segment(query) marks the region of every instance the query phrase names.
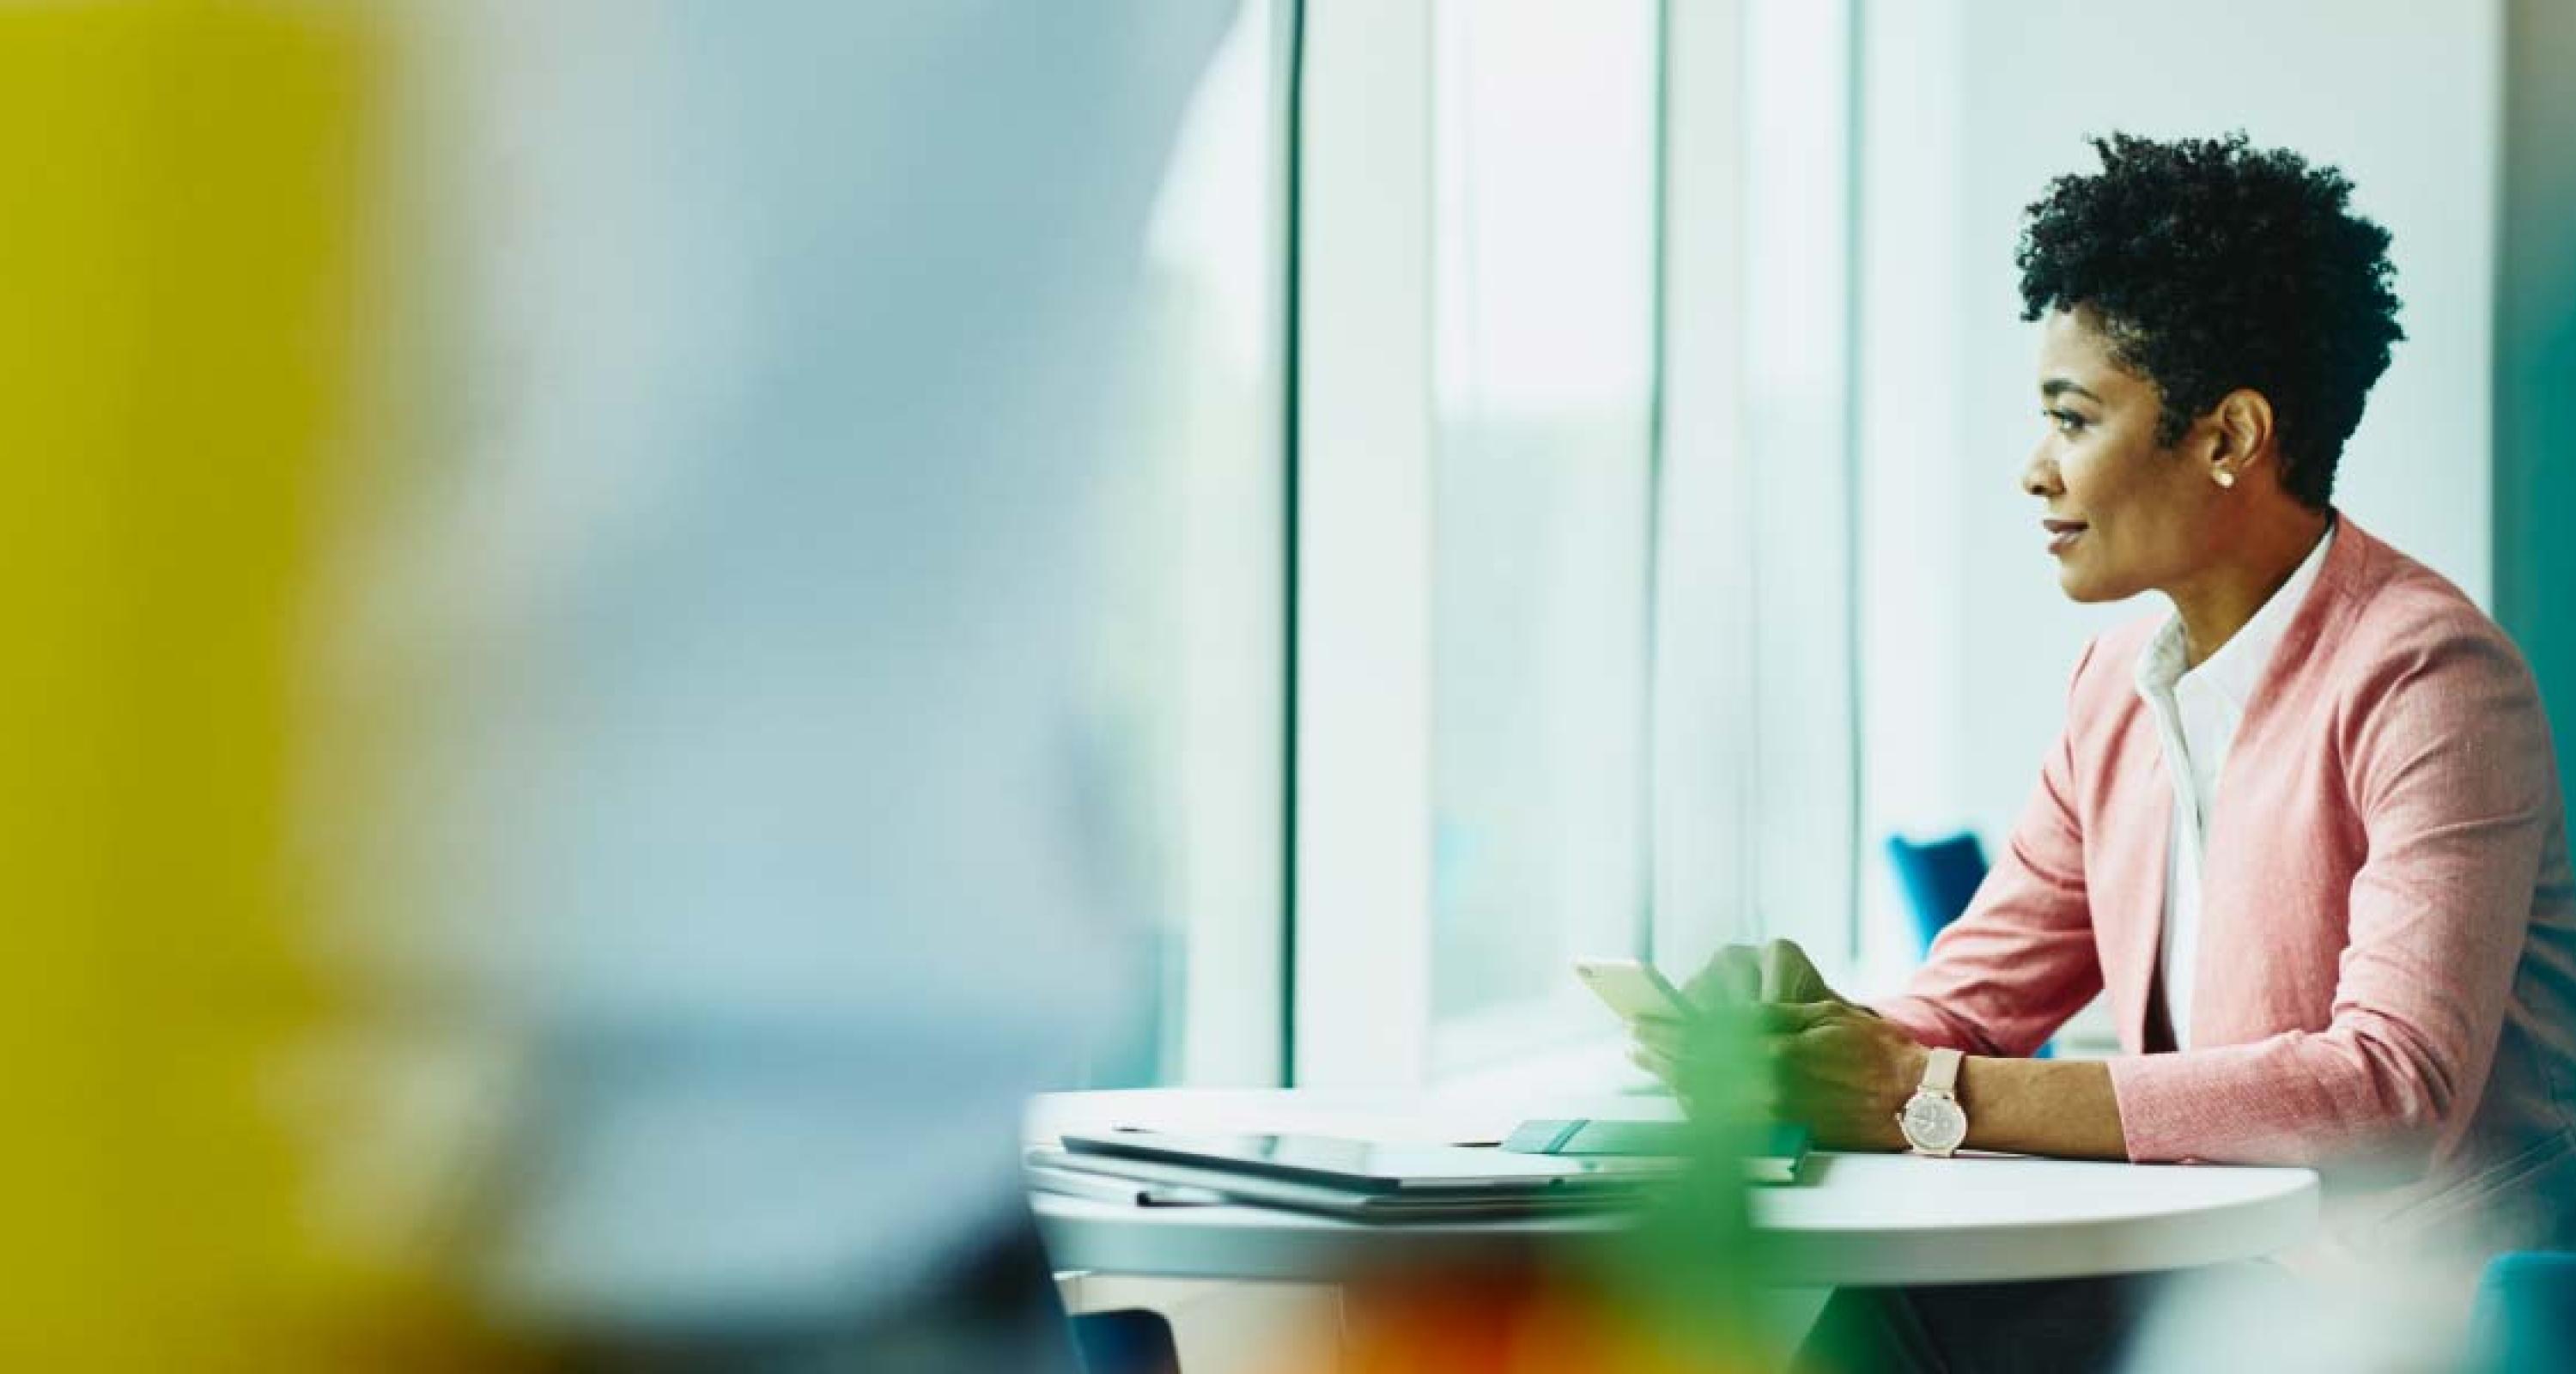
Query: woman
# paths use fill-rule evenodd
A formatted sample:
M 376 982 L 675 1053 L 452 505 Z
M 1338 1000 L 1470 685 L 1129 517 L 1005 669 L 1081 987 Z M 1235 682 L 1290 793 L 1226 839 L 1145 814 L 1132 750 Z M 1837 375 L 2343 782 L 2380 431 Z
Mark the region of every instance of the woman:
M 2099 140 L 2100 173 L 2059 178 L 2029 213 L 2019 257 L 2026 318 L 2043 321 L 2037 388 L 2049 429 L 2020 475 L 2066 594 L 2086 603 L 2161 591 L 2172 610 L 2097 638 L 2077 663 L 2063 733 L 1992 875 L 1901 996 L 1866 1010 L 1835 997 L 1792 946 L 1720 954 L 1694 991 L 1757 1000 L 1784 1107 L 1838 1148 L 1974 1148 L 2100 1159 L 2301 1164 L 2327 1169 L 2347 1237 L 2484 1246 L 2565 1242 L 2564 1202 L 2576 1197 L 2576 1118 L 2551 1085 L 2576 1081 L 2576 910 L 2547 723 L 2531 676 L 2506 634 L 2451 585 L 2334 512 L 2335 465 L 2400 331 L 2385 230 L 2347 209 L 2348 180 L 2287 152 L 2251 149 L 2241 134 L 2220 140 Z M 1822 1330 L 1861 1364 L 1978 1366 L 1980 1353 L 2044 1347 L 2058 1368 L 2109 1355 L 2136 1297 L 2130 1285 L 2097 1282 L 1838 1295 Z M 2092 1062 L 2027 1059 L 2069 1015 L 2107 988 L 2124 1054 Z M 1956 1110 L 1916 1102 L 1927 1075 L 1954 1072 Z M 1670 1074 L 1675 1044 L 1650 1032 L 1641 1059 Z

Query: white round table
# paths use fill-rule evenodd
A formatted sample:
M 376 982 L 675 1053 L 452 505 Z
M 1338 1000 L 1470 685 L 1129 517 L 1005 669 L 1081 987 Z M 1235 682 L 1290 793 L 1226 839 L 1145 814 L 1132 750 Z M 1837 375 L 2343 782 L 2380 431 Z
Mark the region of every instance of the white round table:
M 1779 1286 L 1901 1285 L 2046 1279 L 2187 1268 L 2261 1257 L 2299 1245 L 2316 1230 L 2319 1197 L 2317 1177 L 2307 1169 L 2136 1165 L 1986 1156 L 1940 1160 L 1894 1155 L 1820 1153 L 1810 1159 L 1801 1184 L 1752 1190 L 1751 1220 L 1763 1243 L 1764 1279 Z M 1329 1281 L 1364 1266 L 1434 1264 L 1491 1252 L 1498 1245 L 1525 1247 L 1601 1235 L 1628 1224 L 1618 1213 L 1462 1222 L 1356 1223 L 1268 1208 L 1234 1205 L 1141 1207 L 1035 1192 L 1037 1219 L 1057 1268 L 1146 1275 Z M 1495 1139 L 1520 1119 L 1548 1116 L 1669 1117 L 1669 1103 L 1640 1098 L 1443 1101 L 1370 1094 L 1164 1092 L 1049 1095 L 1033 1109 L 1028 1135 L 1036 1144 L 1072 1128 L 1305 1131 L 1382 1139 L 1474 1141 Z

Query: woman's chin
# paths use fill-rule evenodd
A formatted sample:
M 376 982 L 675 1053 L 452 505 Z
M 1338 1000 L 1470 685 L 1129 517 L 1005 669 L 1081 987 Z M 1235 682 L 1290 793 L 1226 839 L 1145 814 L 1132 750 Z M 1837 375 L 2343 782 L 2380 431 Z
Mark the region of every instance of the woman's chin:
M 2108 580 L 2088 574 L 2086 570 L 2073 563 L 2061 563 L 2057 573 L 2062 592 L 2071 600 L 2081 604 L 2093 604 L 2124 599 L 2130 592 L 2111 585 Z

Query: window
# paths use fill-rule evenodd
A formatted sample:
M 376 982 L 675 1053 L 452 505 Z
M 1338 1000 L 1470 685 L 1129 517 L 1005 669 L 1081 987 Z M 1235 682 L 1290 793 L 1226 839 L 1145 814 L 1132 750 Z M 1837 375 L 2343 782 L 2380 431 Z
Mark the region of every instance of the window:
M 1650 951 L 1678 972 L 1723 939 L 1790 933 L 1832 962 L 1851 947 L 1854 783 L 1847 370 L 1849 8 L 1776 0 L 1568 7 L 1531 0 L 1309 0 L 1299 124 L 1292 1017 L 1296 1082 L 1407 1085 L 1614 1030 L 1567 977 L 1572 955 Z
M 1643 953 L 1647 904 L 1647 692 L 1655 326 L 1658 77 L 1656 4 L 1643 0 L 1570 8 L 1549 0 L 1441 0 L 1432 13 L 1432 405 L 1430 530 L 1431 962 L 1434 1070 L 1486 1058 L 1556 1020 L 1532 1008 L 1585 999 L 1566 973 L 1574 956 Z

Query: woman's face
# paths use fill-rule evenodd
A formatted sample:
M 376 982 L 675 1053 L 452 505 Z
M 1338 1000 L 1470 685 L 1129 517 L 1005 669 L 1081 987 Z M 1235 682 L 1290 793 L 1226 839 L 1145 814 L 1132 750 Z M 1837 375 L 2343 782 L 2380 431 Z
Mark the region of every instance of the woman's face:
M 2218 493 L 2207 458 L 2213 445 L 2205 424 L 2195 424 L 2176 446 L 2160 446 L 2155 435 L 2162 399 L 2153 384 L 2114 363 L 2109 342 L 2090 311 L 2053 311 L 2044 321 L 2037 376 L 2047 431 L 2020 477 L 2024 492 L 2041 499 L 2044 547 L 2057 561 L 2061 588 L 2076 602 L 2112 601 L 2181 584 L 2215 556 L 2210 506 Z

